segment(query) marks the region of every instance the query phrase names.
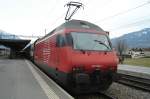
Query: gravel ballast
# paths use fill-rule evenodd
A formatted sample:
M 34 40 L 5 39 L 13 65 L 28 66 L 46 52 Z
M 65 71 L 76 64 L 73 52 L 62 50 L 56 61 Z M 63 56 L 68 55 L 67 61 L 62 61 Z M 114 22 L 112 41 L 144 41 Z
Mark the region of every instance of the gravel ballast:
M 150 99 L 150 92 L 146 92 L 141 90 L 138 90 L 134 88 L 120 84 L 116 83 L 113 83 L 110 87 L 106 92 L 107 94 L 111 96 L 116 98 L 117 99 Z

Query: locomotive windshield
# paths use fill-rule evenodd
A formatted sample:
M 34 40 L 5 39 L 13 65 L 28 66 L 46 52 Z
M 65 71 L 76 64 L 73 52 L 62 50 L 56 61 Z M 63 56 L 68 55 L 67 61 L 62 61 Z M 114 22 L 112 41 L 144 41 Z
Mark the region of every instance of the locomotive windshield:
M 73 45 L 74 49 L 84 50 L 88 50 L 103 51 L 110 51 L 111 49 L 109 41 L 106 35 L 91 33 L 80 33 L 72 32 L 71 34 L 73 41 Z

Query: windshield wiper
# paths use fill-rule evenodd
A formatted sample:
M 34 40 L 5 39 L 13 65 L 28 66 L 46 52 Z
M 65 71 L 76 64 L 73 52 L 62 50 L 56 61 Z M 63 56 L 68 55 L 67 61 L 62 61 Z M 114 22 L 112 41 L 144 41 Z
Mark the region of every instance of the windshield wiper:
M 103 42 L 98 40 L 94 40 L 94 41 L 99 43 L 100 44 L 105 46 L 106 47 L 108 48 L 106 49 L 111 49 Z

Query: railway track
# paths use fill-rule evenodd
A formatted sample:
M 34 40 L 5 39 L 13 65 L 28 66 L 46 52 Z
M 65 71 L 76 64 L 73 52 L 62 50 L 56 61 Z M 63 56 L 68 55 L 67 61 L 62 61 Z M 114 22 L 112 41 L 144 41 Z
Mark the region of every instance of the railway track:
M 137 89 L 140 89 L 145 91 L 149 91 L 150 93 L 150 79 L 140 78 L 142 77 L 136 77 L 131 75 L 123 74 L 118 74 L 119 78 L 117 81 L 117 83 L 123 84 L 128 86 L 133 87 Z
M 76 97 L 74 98 L 77 99 L 118 99 L 113 97 L 109 95 L 108 95 L 105 93 L 96 93 L 94 94 L 84 94 L 83 96 L 83 94 Z

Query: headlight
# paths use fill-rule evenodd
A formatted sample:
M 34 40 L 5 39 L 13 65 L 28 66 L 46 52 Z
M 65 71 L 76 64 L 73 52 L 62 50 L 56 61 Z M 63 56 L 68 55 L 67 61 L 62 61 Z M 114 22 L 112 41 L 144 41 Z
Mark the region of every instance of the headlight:
M 94 68 L 94 70 L 100 70 L 101 66 L 102 65 L 92 65 L 92 68 Z
M 81 66 L 76 67 L 78 66 L 74 67 L 73 66 L 73 71 L 83 71 L 85 69 L 83 68 L 85 67 Z

